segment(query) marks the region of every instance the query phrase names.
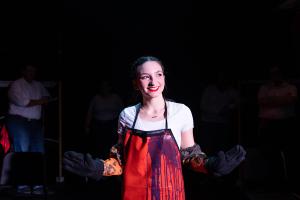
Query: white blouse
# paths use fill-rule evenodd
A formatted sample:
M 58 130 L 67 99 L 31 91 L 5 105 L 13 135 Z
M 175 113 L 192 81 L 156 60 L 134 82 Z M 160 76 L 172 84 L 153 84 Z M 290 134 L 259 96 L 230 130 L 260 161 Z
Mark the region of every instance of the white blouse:
M 189 130 L 194 128 L 193 116 L 190 109 L 185 105 L 181 103 L 172 102 L 170 101 L 166 101 L 167 109 L 167 114 L 168 128 L 171 129 L 178 146 L 180 149 L 181 139 L 181 133 Z M 118 131 L 119 134 L 123 134 L 125 127 L 130 128 L 146 131 L 150 131 L 162 129 L 165 129 L 165 119 L 158 121 L 150 121 L 144 120 L 138 117 L 134 128 L 133 126 L 132 128 L 135 117 L 137 110 L 140 106 L 140 104 L 138 104 L 126 108 L 119 114 Z

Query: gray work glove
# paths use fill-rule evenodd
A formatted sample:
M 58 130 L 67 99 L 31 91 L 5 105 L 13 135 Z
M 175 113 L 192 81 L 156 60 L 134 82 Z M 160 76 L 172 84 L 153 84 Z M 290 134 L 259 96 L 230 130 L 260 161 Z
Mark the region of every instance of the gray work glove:
M 95 180 L 99 180 L 102 178 L 104 169 L 104 163 L 102 160 L 98 159 L 93 159 L 91 155 L 89 154 L 85 154 L 79 153 L 72 151 L 68 151 L 64 153 L 63 162 L 63 168 L 73 173 L 83 177 L 87 177 Z
M 205 165 L 208 170 L 212 173 L 217 176 L 221 176 L 226 175 L 232 172 L 245 158 L 246 152 L 242 146 L 241 145 L 237 145 L 232 148 L 226 152 L 224 154 L 224 151 L 219 151 L 216 156 L 209 157 L 208 160 Z

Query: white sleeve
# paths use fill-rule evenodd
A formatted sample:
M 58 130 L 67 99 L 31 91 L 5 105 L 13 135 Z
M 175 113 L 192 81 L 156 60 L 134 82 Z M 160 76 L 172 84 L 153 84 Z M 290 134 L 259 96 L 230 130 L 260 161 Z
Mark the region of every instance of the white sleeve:
M 118 129 L 117 131 L 119 135 L 123 135 L 126 125 L 125 114 L 124 110 L 120 113 L 118 121 Z
M 183 132 L 194 128 L 194 123 L 192 113 L 190 109 L 186 106 L 184 104 L 182 111 L 182 119 L 181 119 L 183 123 L 181 132 Z
M 25 107 L 29 104 L 30 100 L 30 98 L 26 95 L 25 94 L 20 86 L 20 84 L 17 84 L 17 82 L 13 83 L 12 83 L 9 89 L 8 94 L 8 95 L 10 102 L 18 106 Z

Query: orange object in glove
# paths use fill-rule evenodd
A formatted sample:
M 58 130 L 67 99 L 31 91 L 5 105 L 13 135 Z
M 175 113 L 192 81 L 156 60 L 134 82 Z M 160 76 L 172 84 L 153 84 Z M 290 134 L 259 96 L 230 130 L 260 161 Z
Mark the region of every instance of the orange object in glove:
M 104 167 L 103 176 L 110 176 L 117 175 L 121 175 L 123 171 L 121 166 L 117 159 L 113 158 L 109 158 L 109 159 L 104 160 Z
M 205 165 L 206 159 L 202 158 L 203 157 L 195 156 L 197 157 L 193 157 L 189 159 L 187 159 L 189 160 L 185 162 L 188 163 L 189 168 L 190 168 L 194 171 L 202 173 L 208 173 L 207 168 L 206 170 Z

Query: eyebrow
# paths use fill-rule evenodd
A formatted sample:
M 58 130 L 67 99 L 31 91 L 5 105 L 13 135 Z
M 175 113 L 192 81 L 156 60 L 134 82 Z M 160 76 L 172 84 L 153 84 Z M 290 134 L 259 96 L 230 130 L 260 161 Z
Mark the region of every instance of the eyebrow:
M 156 70 L 155 74 L 158 73 L 163 73 L 163 71 L 161 70 L 157 71 Z M 148 73 L 140 73 L 140 75 L 146 75 L 144 74 L 149 75 L 149 73 Z

